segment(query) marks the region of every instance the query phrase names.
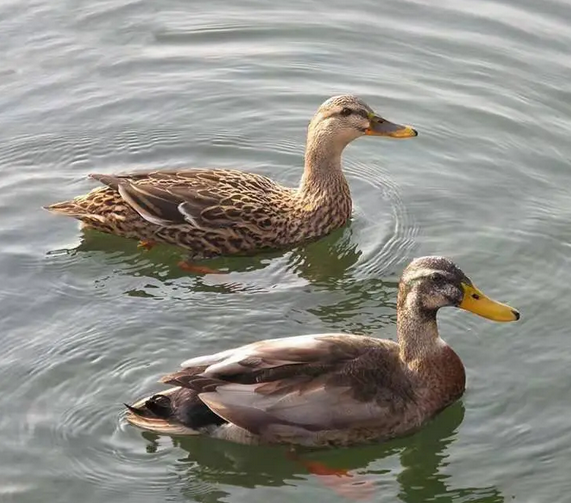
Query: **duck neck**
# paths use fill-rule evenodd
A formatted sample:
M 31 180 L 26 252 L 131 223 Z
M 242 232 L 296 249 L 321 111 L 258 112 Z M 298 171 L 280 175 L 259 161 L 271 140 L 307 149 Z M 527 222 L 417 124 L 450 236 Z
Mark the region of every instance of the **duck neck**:
M 421 378 L 421 381 L 429 384 L 427 393 L 424 397 L 427 406 L 434 412 L 440 410 L 460 397 L 464 392 L 466 379 L 464 366 L 460 358 L 439 336 L 436 319 L 436 310 L 429 310 L 422 307 L 417 295 L 413 292 L 405 296 L 401 286 L 397 303 L 397 330 L 400 349 L 400 358 L 409 370 Z
M 350 198 L 349 186 L 343 174 L 341 162 L 342 153 L 346 145 L 335 140 L 334 136 L 326 129 L 314 128 L 310 127 L 306 146 L 304 171 L 298 191 L 303 195 L 311 195 L 329 193 L 334 194 L 338 197 L 340 193 L 345 194 Z
M 444 345 L 439 336 L 436 319 L 436 310 L 430 310 L 423 307 L 416 293 L 412 292 L 405 296 L 401 289 L 399 289 L 397 315 L 397 331 L 401 358 L 405 363 L 409 364 L 415 361 L 423 360 L 429 356 L 441 351 Z

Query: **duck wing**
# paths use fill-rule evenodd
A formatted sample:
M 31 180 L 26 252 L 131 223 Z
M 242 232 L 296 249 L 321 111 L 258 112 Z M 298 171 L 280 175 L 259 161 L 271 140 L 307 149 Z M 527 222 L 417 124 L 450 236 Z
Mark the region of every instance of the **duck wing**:
M 215 413 L 226 420 L 258 435 L 311 435 L 318 431 L 375 426 L 398 413 L 398 409 L 412 397 L 412 389 L 402 377 L 398 356 L 398 345 L 392 342 L 354 335 L 322 334 L 263 341 L 213 355 L 188 360 L 181 371 L 164 377 L 163 382 L 192 389 L 197 392 L 200 399 Z
M 249 227 L 253 230 L 266 230 L 272 227 L 279 216 L 275 202 L 276 194 L 284 195 L 290 190 L 280 186 L 268 178 L 261 175 L 233 170 L 215 170 L 187 169 L 186 170 L 154 171 L 122 175 L 110 175 L 92 174 L 91 177 L 118 191 L 124 201 L 146 220 L 154 224 L 165 227 L 189 224 L 202 229 L 218 229 L 232 227 L 239 225 Z

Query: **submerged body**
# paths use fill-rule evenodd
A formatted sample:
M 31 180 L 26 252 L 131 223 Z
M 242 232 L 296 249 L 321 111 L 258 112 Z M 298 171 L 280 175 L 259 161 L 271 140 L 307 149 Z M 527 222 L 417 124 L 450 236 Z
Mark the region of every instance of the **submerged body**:
M 460 358 L 439 336 L 436 321 L 437 308 L 448 305 L 460 307 L 497 321 L 514 321 L 520 317 L 516 310 L 486 298 L 452 262 L 440 257 L 426 257 L 412 262 L 403 274 L 399 288 L 397 319 L 398 342 L 354 335 L 334 334 L 311 335 L 264 341 L 183 362 L 183 369 L 160 380 L 175 387 L 129 406 L 128 421 L 136 426 L 159 433 L 172 434 L 202 434 L 242 443 L 276 443 L 318 446 L 348 445 L 401 436 L 416 430 L 440 411 L 462 396 L 465 389 L 465 370 Z
M 262 175 L 235 170 L 194 169 L 146 172 L 121 175 L 90 175 L 105 185 L 77 198 L 48 206 L 48 210 L 77 218 L 85 227 L 150 243 L 162 242 L 179 246 L 186 250 L 190 258 L 208 258 L 221 255 L 250 254 L 260 250 L 284 248 L 318 238 L 346 224 L 351 215 L 352 205 L 349 187 L 341 169 L 341 156 L 344 149 L 351 141 L 363 135 L 386 136 L 400 138 L 416 136 L 416 132 L 411 128 L 390 123 L 377 115 L 361 100 L 353 96 L 339 96 L 326 100 L 309 124 L 303 177 L 298 188 L 285 187 Z

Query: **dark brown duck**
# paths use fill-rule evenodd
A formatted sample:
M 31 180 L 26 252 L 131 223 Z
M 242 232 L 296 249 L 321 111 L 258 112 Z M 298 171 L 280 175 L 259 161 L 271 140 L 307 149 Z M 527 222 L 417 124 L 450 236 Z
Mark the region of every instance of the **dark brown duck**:
M 240 443 L 280 443 L 312 446 L 345 445 L 382 440 L 411 433 L 463 395 L 465 388 L 465 372 L 461 359 L 439 336 L 436 319 L 437 311 L 444 306 L 458 307 L 495 321 L 503 322 L 519 320 L 519 313 L 515 309 L 486 297 L 454 263 L 443 257 L 425 257 L 414 260 L 404 271 L 399 286 L 397 310 L 397 326 L 398 342 L 347 334 L 317 334 L 262 341 L 211 355 L 191 359 L 183 363 L 181 370 L 160 380 L 175 387 L 128 406 L 127 421 L 141 428 L 163 434 L 203 434 Z

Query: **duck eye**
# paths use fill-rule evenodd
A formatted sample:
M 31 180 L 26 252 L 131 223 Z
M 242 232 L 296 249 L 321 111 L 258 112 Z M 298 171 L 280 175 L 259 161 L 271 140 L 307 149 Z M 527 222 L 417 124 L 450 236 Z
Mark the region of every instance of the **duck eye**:
M 447 280 L 446 279 L 442 274 L 438 273 L 433 273 L 432 276 L 432 280 L 437 283 L 443 283 Z
M 346 107 L 341 110 L 340 115 L 346 117 L 352 114 L 352 110 L 349 108 Z

